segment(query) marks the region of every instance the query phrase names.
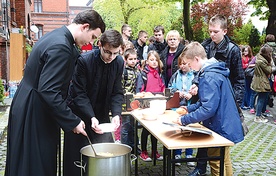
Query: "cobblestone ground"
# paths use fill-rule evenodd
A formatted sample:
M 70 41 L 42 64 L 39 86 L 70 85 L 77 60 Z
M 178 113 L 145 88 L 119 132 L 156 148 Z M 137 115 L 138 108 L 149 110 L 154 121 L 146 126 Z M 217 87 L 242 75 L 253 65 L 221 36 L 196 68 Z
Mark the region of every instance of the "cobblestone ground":
M 276 125 L 273 123 L 276 118 L 276 110 L 272 108 L 268 108 L 272 113 L 275 119 L 269 117 L 269 123 L 254 123 L 254 115 L 250 115 L 248 111 L 243 111 L 246 119 L 245 119 L 250 131 L 243 142 L 240 143 L 231 148 L 231 155 L 233 166 L 234 172 L 234 176 L 276 176 Z M 5 160 L 6 158 L 6 136 L 5 129 L 7 125 L 7 113 L 3 113 L 5 114 L 0 117 L 1 138 L 0 139 L 0 176 L 4 175 Z M 162 175 L 162 161 L 157 161 L 157 165 L 155 166 L 150 162 L 144 162 L 139 159 L 139 176 L 157 176 Z M 180 166 L 176 166 L 176 176 L 185 176 L 195 168 L 189 167 L 184 163 Z M 162 147 L 159 142 L 158 151 L 162 154 Z M 210 175 L 210 170 L 208 167 L 208 175 Z M 150 141 L 147 143 L 150 144 Z M 133 171 L 134 174 L 134 168 Z
M 244 113 L 246 123 L 248 126 L 250 131 L 247 135 L 244 141 L 236 145 L 231 148 L 231 157 L 233 165 L 234 176 L 276 176 L 276 132 L 275 134 L 276 126 L 273 119 L 276 119 L 276 114 L 274 108 L 268 108 L 274 116 L 274 118 L 269 118 L 269 123 L 254 123 L 254 115 L 250 114 L 249 111 L 243 111 Z M 162 162 L 158 161 L 156 166 L 153 166 L 152 163 L 147 163 L 139 159 L 139 176 L 157 176 L 162 175 Z M 187 166 L 184 162 L 181 166 L 176 166 L 176 176 L 182 176 L 187 175 L 195 168 Z M 210 168 L 207 168 L 207 175 L 210 176 Z M 162 147 L 159 145 L 159 151 L 162 151 Z

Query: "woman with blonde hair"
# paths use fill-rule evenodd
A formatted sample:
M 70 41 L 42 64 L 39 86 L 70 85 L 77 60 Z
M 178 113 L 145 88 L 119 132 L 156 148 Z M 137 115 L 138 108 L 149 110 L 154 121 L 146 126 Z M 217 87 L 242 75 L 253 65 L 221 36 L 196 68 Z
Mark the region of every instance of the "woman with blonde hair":
M 181 38 L 179 32 L 176 30 L 172 30 L 168 32 L 166 38 L 167 46 L 162 52 L 160 55 L 161 61 L 163 62 L 164 66 L 164 70 L 163 74 L 165 81 L 165 83 L 166 87 L 167 87 L 171 77 L 178 69 L 178 58 L 184 48 L 184 46 L 180 41 Z

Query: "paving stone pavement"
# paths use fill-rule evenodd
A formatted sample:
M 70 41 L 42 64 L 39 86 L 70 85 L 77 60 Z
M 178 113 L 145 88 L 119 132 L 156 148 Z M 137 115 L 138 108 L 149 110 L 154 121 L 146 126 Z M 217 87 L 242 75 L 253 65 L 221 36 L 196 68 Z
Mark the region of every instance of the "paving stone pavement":
M 249 111 L 243 111 L 244 113 L 246 123 L 248 126 L 250 131 L 245 138 L 245 140 L 231 148 L 231 157 L 233 165 L 234 176 L 275 176 L 276 174 L 276 124 L 274 124 L 274 120 L 276 120 L 276 111 L 275 104 L 274 108 L 267 107 L 272 113 L 275 118 L 268 118 L 269 122 L 265 123 L 258 123 L 254 122 L 254 115 L 250 114 Z M 0 117 L 0 176 L 4 175 L 5 160 L 6 150 L 6 130 L 8 118 L 9 108 L 2 114 L 5 114 Z M 150 162 L 144 162 L 139 158 L 139 172 L 138 170 L 139 176 L 158 176 L 162 175 L 162 161 L 157 161 L 156 167 Z M 184 162 L 180 166 L 176 166 L 176 176 L 184 176 L 191 172 L 195 168 L 187 166 Z M 161 154 L 162 152 L 162 147 L 159 142 L 158 149 Z M 6 101 L 8 106 L 12 100 L 8 99 L 4 101 Z M 207 171 L 207 175 L 210 175 L 210 170 L 208 167 Z M 132 175 L 134 175 L 134 168 L 132 168 Z M 274 97 L 274 101 L 276 105 L 276 102 Z

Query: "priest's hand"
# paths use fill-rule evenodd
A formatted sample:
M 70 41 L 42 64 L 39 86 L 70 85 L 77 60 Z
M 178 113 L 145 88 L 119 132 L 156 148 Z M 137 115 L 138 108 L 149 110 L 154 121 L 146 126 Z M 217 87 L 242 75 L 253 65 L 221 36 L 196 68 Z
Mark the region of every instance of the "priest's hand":
M 91 120 L 91 127 L 94 132 L 99 134 L 103 134 L 102 128 L 101 130 L 98 125 L 99 125 L 99 123 L 98 119 L 97 119 L 94 117 L 92 117 Z
M 111 123 L 114 123 L 115 125 L 115 132 L 117 129 L 120 125 L 120 117 L 117 115 L 113 117 Z
M 84 131 L 85 127 L 85 124 L 82 120 L 73 130 L 74 133 L 79 134 L 81 133 L 82 134 L 85 136 L 87 136 L 87 134 L 85 130 Z

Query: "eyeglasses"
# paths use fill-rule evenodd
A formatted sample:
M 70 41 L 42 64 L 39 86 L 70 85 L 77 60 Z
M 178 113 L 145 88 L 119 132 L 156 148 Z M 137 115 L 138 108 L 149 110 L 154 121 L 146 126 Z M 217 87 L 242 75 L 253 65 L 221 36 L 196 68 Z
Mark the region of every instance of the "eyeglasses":
M 115 53 L 110 52 L 112 51 L 106 50 L 105 50 L 103 46 L 102 49 L 104 53 L 109 55 L 112 56 L 112 55 L 116 56 L 120 54 L 120 51 L 119 51 Z

